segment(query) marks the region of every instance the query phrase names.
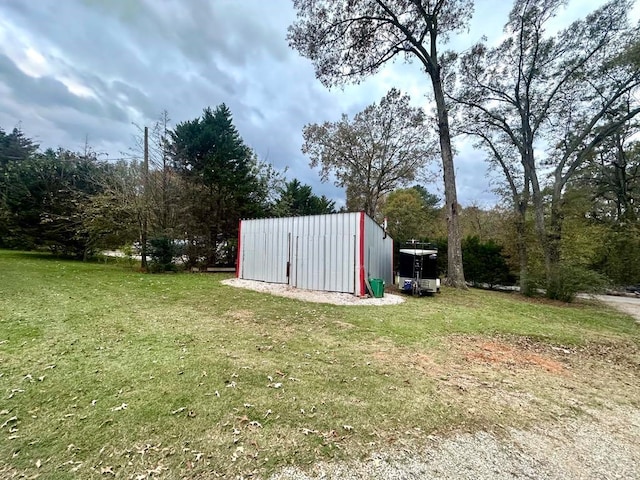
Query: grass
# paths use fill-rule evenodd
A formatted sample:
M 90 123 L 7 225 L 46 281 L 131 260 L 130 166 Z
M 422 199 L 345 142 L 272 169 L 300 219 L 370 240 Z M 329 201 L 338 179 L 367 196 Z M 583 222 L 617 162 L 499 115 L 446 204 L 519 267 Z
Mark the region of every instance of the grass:
M 639 398 L 637 373 L 640 328 L 631 318 L 600 306 L 555 304 L 491 292 L 447 290 L 433 298 L 409 299 L 401 305 L 382 307 L 346 307 L 306 303 L 220 285 L 221 275 L 193 274 L 143 275 L 117 264 L 76 263 L 36 254 L 0 250 L 0 476 L 41 476 L 45 478 L 103 478 L 117 474 L 119 478 L 203 478 L 255 474 L 263 476 L 287 464 L 306 465 L 322 459 L 362 456 L 379 449 L 416 445 L 428 434 L 456 429 L 494 428 L 498 425 L 521 425 L 612 402 L 633 403 Z

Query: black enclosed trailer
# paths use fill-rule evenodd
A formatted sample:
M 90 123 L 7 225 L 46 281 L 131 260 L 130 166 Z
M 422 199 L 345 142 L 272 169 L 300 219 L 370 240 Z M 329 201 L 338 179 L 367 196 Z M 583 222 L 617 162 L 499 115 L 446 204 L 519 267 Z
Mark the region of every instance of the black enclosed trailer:
M 421 243 L 410 243 L 399 250 L 399 267 L 397 277 L 397 284 L 399 289 L 407 293 L 422 295 L 426 294 L 430 295 L 440 291 L 440 280 L 437 275 L 437 250 L 429 244 Z

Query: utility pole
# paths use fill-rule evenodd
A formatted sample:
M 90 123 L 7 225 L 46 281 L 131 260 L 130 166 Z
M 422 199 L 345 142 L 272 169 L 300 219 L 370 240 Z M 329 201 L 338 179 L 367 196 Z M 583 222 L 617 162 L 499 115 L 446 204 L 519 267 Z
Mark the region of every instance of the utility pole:
M 147 271 L 147 247 L 148 225 L 148 183 L 149 161 L 148 134 L 148 127 L 144 126 L 144 151 L 143 174 L 142 221 L 141 244 L 141 268 L 143 271 Z

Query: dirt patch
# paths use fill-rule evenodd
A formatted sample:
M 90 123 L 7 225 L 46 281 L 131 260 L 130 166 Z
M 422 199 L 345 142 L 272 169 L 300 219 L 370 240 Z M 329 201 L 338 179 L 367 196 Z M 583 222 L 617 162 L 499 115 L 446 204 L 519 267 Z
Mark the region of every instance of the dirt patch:
M 562 374 L 568 368 L 562 363 L 561 355 L 574 352 L 557 346 L 553 353 L 537 352 L 538 347 L 524 339 L 518 339 L 513 343 L 500 340 L 461 336 L 454 336 L 443 339 L 443 343 L 429 354 L 388 345 L 376 347 L 372 355 L 375 360 L 387 366 L 395 366 L 420 370 L 426 374 L 435 377 L 446 375 L 458 375 L 460 368 L 460 361 L 494 367 L 498 369 L 528 369 L 544 371 L 554 374 Z M 441 356 L 447 360 L 437 360 Z
M 372 357 L 381 364 L 386 367 L 398 367 L 402 369 L 406 369 L 417 370 L 426 375 L 434 377 L 447 374 L 445 368 L 436 361 L 430 356 L 423 353 L 411 352 L 407 352 L 394 348 L 390 348 L 383 350 L 379 350 L 372 353 Z
M 236 321 L 242 322 L 246 322 L 251 321 L 256 317 L 253 311 L 240 309 L 241 310 L 235 310 L 228 313 L 229 317 Z
M 470 362 L 480 362 L 488 364 L 498 364 L 511 368 L 539 367 L 551 373 L 558 374 L 562 373 L 565 369 L 564 365 L 557 361 L 539 354 L 524 351 L 520 348 L 502 342 L 490 341 L 471 342 L 462 349 L 468 350 L 463 355 L 466 360 Z
M 336 326 L 342 329 L 346 330 L 350 330 L 352 329 L 356 327 L 354 325 L 350 323 L 337 320 L 334 320 L 333 323 Z

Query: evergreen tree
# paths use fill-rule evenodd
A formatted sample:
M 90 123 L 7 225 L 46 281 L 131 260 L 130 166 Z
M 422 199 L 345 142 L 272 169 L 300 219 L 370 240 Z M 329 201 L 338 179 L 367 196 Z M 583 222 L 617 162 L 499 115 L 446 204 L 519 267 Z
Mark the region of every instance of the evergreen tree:
M 185 181 L 181 199 L 183 228 L 187 235 L 188 246 L 187 251 L 192 264 L 204 257 L 208 265 L 229 261 L 222 252 L 236 238 L 239 218 L 261 216 L 264 212 L 264 184 L 258 176 L 260 168 L 251 149 L 244 143 L 232 120 L 232 114 L 226 105 L 222 104 L 213 110 L 207 107 L 200 118 L 178 124 L 172 134 L 172 153 L 174 167 Z
M 323 195 L 319 196 L 313 194 L 311 186 L 301 184 L 296 178 L 288 182 L 279 189 L 280 196 L 276 202 L 274 208 L 274 214 L 279 217 L 306 215 L 327 214 L 335 212 L 335 202 L 330 200 Z

